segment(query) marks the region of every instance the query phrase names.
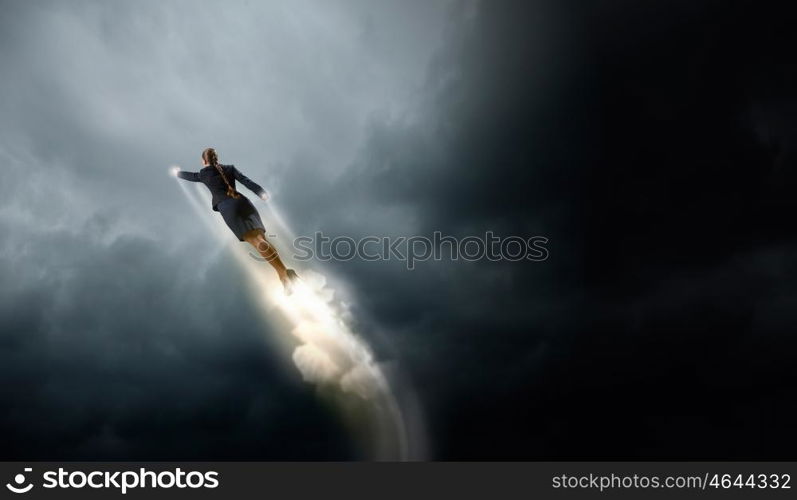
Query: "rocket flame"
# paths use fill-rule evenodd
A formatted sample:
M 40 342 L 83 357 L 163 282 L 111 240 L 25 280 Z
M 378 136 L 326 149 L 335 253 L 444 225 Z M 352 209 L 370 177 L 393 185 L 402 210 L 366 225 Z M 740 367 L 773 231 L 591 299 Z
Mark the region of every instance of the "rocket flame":
M 345 320 L 345 310 L 321 273 L 300 268 L 300 279 L 290 296 L 286 295 L 276 275 L 265 263 L 250 256 L 246 245 L 237 245 L 232 250 L 236 260 L 246 272 L 247 279 L 265 321 L 278 322 L 279 339 L 304 380 L 326 390 L 331 390 L 337 403 L 359 435 L 368 444 L 370 458 L 381 460 L 405 460 L 417 457 L 421 453 L 417 435 L 411 444 L 404 415 L 383 368 L 375 361 L 367 343 L 353 332 Z M 220 217 L 212 218 L 206 207 L 210 200 L 207 192 L 198 185 L 193 191 L 184 183 L 178 183 L 193 208 L 210 227 L 220 241 L 235 243 Z M 277 226 L 283 236 L 294 236 L 277 212 L 269 204 L 268 222 L 267 227 Z

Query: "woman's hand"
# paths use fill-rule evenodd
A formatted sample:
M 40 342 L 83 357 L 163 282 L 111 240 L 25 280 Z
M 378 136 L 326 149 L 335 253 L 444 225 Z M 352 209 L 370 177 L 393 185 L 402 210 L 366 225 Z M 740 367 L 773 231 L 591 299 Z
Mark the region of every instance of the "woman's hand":
M 266 191 L 262 191 L 260 194 L 260 198 L 264 201 L 268 201 L 270 197 L 268 193 Z
M 169 170 L 170 175 L 174 177 L 177 177 L 179 172 L 181 170 L 179 166 L 171 166 Z

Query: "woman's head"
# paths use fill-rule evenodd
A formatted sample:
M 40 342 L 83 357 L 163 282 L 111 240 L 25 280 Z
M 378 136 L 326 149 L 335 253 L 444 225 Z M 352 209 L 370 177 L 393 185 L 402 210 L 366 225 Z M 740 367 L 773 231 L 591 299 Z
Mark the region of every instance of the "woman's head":
M 218 163 L 218 158 L 215 149 L 211 148 L 206 148 L 202 153 L 202 158 L 204 165 L 209 166 L 216 166 Z

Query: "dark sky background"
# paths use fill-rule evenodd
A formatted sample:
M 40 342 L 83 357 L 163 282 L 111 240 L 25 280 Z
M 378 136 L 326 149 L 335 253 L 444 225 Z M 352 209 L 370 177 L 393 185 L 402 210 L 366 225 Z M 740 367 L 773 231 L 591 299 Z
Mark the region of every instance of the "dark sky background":
M 334 411 L 262 340 L 262 325 L 228 253 L 210 238 L 165 171 L 172 162 L 192 169 L 206 145 L 268 188 L 298 234 L 359 235 L 546 235 L 551 258 L 543 262 L 423 262 L 412 272 L 396 262 L 335 262 L 327 265 L 344 287 L 362 333 L 414 388 L 424 412 L 431 459 L 793 459 L 797 413 L 797 278 L 795 224 L 797 109 L 797 18 L 779 7 L 760 2 L 661 1 L 375 2 L 341 0 L 334 2 L 59 2 L 3 2 L 0 29 L 0 152 L 3 168 L 0 198 L 0 454 L 3 459 L 361 459 Z

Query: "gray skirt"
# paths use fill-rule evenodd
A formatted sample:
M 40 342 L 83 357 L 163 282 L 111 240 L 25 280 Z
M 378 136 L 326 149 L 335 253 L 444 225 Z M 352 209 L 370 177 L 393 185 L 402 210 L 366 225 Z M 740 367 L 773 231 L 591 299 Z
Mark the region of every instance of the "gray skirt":
M 254 230 L 259 230 L 265 233 L 265 229 L 261 219 L 256 209 L 250 200 L 242 195 L 238 199 L 229 198 L 219 203 L 217 207 L 227 225 L 240 241 L 244 241 L 243 236 L 248 232 Z

